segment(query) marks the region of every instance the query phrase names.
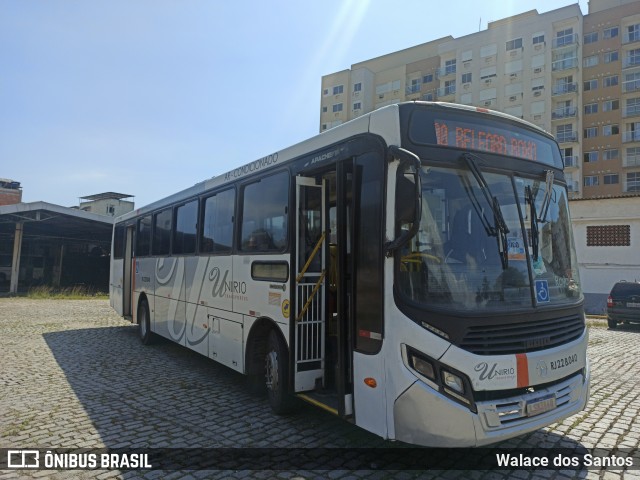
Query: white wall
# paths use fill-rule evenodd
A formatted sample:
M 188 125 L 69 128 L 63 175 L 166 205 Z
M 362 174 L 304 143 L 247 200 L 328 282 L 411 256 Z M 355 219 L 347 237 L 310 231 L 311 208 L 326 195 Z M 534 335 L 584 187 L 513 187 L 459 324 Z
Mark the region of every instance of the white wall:
M 640 280 L 640 196 L 639 197 L 611 198 L 580 200 L 574 200 L 569 203 L 572 221 L 582 287 L 585 294 L 585 304 L 588 313 L 604 313 L 606 306 L 606 299 L 614 283 L 620 280 Z M 587 227 L 601 225 L 630 225 L 630 246 L 587 246 Z

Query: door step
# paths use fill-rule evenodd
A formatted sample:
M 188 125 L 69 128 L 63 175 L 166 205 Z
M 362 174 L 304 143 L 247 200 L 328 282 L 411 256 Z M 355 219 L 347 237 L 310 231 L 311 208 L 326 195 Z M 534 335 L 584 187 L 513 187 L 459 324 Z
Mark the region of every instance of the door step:
M 297 393 L 298 397 L 307 402 L 337 416 L 339 415 L 338 410 L 338 400 L 337 395 L 331 394 L 320 394 L 316 392 Z

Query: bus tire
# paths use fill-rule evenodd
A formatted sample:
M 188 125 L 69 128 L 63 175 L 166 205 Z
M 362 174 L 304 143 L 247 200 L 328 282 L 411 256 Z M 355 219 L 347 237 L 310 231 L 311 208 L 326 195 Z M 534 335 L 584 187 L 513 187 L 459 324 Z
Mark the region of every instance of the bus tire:
M 287 386 L 288 372 L 288 354 L 287 349 L 283 342 L 275 330 L 271 330 L 269 334 L 265 364 L 265 376 L 267 393 L 268 399 L 272 409 L 275 413 L 280 415 L 288 413 L 294 408 L 293 397 L 289 394 Z
M 607 321 L 609 329 L 615 329 L 617 327 L 617 323 L 616 321 L 609 318 Z
M 153 343 L 155 338 L 150 326 L 150 316 L 148 303 L 145 297 L 140 302 L 138 309 L 138 313 L 137 317 L 138 321 L 138 330 L 139 336 L 141 343 L 145 345 L 149 345 Z

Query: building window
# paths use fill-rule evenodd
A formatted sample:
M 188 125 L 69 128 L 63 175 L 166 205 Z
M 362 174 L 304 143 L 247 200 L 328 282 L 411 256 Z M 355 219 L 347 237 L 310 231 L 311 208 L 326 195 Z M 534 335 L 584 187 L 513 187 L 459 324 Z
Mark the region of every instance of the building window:
M 619 182 L 619 175 L 617 174 L 606 174 L 603 176 L 603 180 L 605 185 L 618 184 Z
M 624 111 L 624 115 L 627 116 L 635 116 L 640 115 L 640 97 L 636 98 L 632 98 L 627 100 L 626 103 L 626 107 Z
M 343 85 L 333 86 L 333 95 L 342 94 L 344 90 L 344 86 Z
M 584 44 L 586 44 L 593 43 L 598 41 L 598 32 L 590 32 L 592 33 L 585 34 L 584 37 Z
M 584 129 L 584 133 L 583 137 L 586 138 L 592 138 L 597 137 L 598 127 L 589 127 Z
M 619 134 L 619 125 L 615 124 L 611 124 L 613 125 L 604 125 L 603 128 L 603 136 L 610 136 Z
M 135 256 L 138 257 L 146 256 L 150 255 L 151 239 L 151 234 L 152 218 L 150 215 L 139 219 L 137 224 L 136 241 Z
M 618 36 L 619 32 L 619 27 L 615 26 L 616 27 L 611 27 L 603 30 L 603 38 L 605 39 L 614 38 Z
M 598 186 L 599 184 L 599 177 L 596 175 L 592 176 L 585 176 L 584 179 L 584 186 Z
M 598 112 L 598 104 L 596 103 L 592 103 L 590 104 L 586 104 L 584 107 L 584 113 L 587 114 L 593 114 Z
M 353 110 L 360 110 L 361 108 L 361 102 L 357 102 L 353 104 Z
M 626 180 L 627 184 L 625 192 L 640 192 L 640 172 L 631 172 L 627 173 Z
M 328 111 L 328 107 L 327 106 L 323 106 L 322 108 L 322 112 L 325 113 Z
M 625 39 L 625 43 L 628 42 L 632 42 L 639 41 L 640 39 L 640 24 L 636 24 L 634 25 L 629 25 L 627 28 L 627 35 Z
M 433 74 L 428 74 L 423 76 L 423 83 L 428 83 L 433 82 Z
M 592 67 L 598 65 L 598 55 L 592 55 L 590 56 L 584 57 L 583 64 L 584 67 Z
M 359 82 L 359 83 L 354 84 L 354 92 L 360 92 L 362 89 L 362 83 Z
M 590 163 L 597 162 L 598 160 L 598 152 L 596 151 L 591 151 L 593 152 L 588 152 L 584 153 L 584 162 L 586 163 Z
M 449 60 L 445 61 L 445 75 L 453 74 L 456 73 L 456 59 L 451 59 L 453 60 Z
M 603 160 L 614 160 L 619 158 L 619 150 L 617 149 L 608 149 L 603 151 L 603 155 L 602 156 Z
M 462 75 L 462 82 L 463 84 L 472 82 L 472 73 L 466 73 Z
M 597 89 L 598 82 L 597 79 L 593 79 L 591 80 L 585 81 L 583 85 L 584 88 L 582 89 L 585 91 L 589 91 Z
M 532 41 L 533 45 L 542 44 L 544 43 L 544 35 L 536 35 L 538 36 L 534 36 Z
M 600 226 L 587 226 L 587 246 L 630 246 L 630 225 L 602 225 Z
M 323 95 L 325 95 L 325 96 L 329 94 L 329 90 L 327 89 L 323 89 Z
M 606 77 L 603 80 L 603 86 L 606 87 L 610 87 L 615 86 L 619 84 L 619 76 L 617 75 L 614 75 Z
M 603 102 L 603 112 L 617 110 L 619 109 L 619 100 L 608 100 Z
M 335 113 L 341 112 L 343 109 L 343 104 L 341 103 L 337 103 L 339 104 L 334 104 L 332 107 L 332 111 Z
M 508 51 L 518 49 L 522 49 L 523 45 L 522 38 L 517 38 L 519 39 L 514 39 L 506 42 L 506 51 Z
M 611 63 L 619 60 L 619 52 L 617 51 L 611 51 L 613 52 L 608 52 L 604 54 L 604 63 Z

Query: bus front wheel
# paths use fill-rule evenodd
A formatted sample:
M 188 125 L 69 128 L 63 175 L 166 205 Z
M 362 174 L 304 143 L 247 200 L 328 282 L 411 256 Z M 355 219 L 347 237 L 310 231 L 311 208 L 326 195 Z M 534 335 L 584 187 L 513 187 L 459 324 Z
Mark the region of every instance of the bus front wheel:
M 290 412 L 293 407 L 293 398 L 289 393 L 287 388 L 288 370 L 288 359 L 287 348 L 274 329 L 269 333 L 266 360 L 265 373 L 268 398 L 273 411 L 278 414 L 284 414 Z
M 145 297 L 140 302 L 138 309 L 138 325 L 139 337 L 141 341 L 144 345 L 148 345 L 152 343 L 154 339 L 154 335 L 151 330 L 150 325 L 150 317 L 148 303 Z

